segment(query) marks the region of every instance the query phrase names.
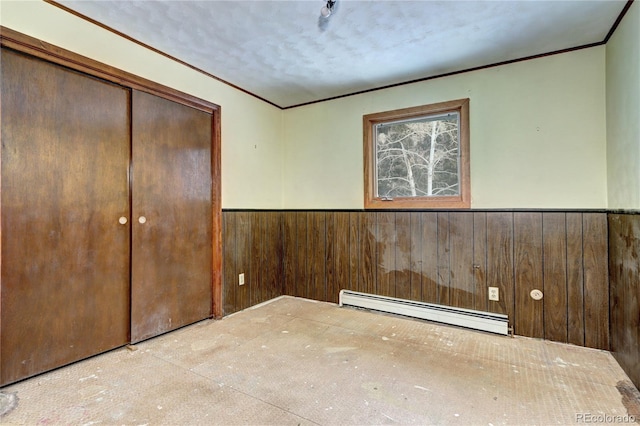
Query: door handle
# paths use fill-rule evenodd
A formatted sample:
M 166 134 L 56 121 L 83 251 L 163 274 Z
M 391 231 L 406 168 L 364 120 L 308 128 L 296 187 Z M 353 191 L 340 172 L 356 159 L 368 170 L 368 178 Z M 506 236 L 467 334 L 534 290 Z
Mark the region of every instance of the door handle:
M 123 216 L 119 218 L 119 223 L 122 225 L 126 224 L 128 221 L 126 217 Z
M 140 216 L 138 219 L 139 223 L 142 224 L 146 223 L 147 220 L 145 216 Z

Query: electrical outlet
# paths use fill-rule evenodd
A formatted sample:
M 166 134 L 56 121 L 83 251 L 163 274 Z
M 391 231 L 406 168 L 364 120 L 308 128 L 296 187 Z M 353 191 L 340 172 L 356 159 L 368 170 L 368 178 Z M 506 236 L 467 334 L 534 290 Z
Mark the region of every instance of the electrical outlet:
M 240 273 L 242 274 L 239 274 L 239 285 L 243 285 L 245 284 L 245 280 L 244 273 Z
M 499 301 L 499 288 L 497 287 L 489 287 L 488 289 L 489 293 L 488 296 L 490 301 Z
M 535 300 L 541 300 L 543 297 L 543 292 L 537 289 L 535 289 L 530 292 L 530 294 L 531 298 Z

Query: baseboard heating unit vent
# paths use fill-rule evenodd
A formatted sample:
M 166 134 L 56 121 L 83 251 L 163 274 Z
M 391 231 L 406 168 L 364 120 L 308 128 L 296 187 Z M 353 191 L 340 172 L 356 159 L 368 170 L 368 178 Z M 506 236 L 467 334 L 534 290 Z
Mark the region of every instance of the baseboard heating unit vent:
M 362 293 L 341 289 L 339 301 L 340 306 L 350 306 L 390 313 L 474 329 L 505 335 L 509 334 L 508 316 L 506 315 L 446 306 Z

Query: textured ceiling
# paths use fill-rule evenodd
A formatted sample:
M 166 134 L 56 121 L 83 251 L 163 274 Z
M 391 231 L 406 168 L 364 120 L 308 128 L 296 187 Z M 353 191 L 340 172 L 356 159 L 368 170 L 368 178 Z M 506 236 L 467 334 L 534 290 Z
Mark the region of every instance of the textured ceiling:
M 253 1 L 64 1 L 58 3 L 100 23 L 243 89 L 280 107 L 287 107 L 413 80 L 585 45 L 602 42 L 625 6 L 626 0 L 522 1 L 436 1 L 338 0 L 334 14 L 327 19 L 320 18 L 320 9 L 326 3 L 321 0 Z

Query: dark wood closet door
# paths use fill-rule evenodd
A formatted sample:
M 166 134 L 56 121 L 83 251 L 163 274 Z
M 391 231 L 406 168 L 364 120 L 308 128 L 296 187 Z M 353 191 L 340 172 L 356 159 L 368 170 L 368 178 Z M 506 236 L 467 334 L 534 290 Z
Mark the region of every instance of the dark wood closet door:
M 2 141 L 1 190 L 2 249 L 1 253 L 0 384 L 9 383 L 128 343 L 130 291 L 129 271 L 130 223 L 120 224 L 119 217 L 129 218 L 128 169 L 130 151 L 129 90 L 46 62 L 3 49 L 1 63 Z
M 136 342 L 211 316 L 212 290 L 212 186 L 211 163 L 212 119 L 210 114 L 152 95 L 133 90 L 132 137 L 133 141 L 132 182 L 133 211 L 132 216 L 132 306 L 131 341 Z

